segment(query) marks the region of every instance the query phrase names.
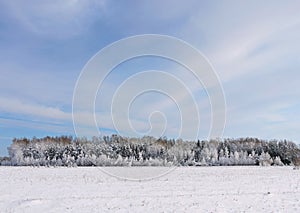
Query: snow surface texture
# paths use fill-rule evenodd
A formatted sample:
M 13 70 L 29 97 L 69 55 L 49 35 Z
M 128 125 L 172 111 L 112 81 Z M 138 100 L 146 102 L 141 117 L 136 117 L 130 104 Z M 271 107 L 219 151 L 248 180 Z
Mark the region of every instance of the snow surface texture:
M 68 168 L 64 167 L 54 168 L 42 167 L 38 168 L 30 167 L 0 167 L 0 212 L 105 212 L 109 211 L 114 212 L 238 212 L 242 211 L 251 212 L 300 212 L 300 170 L 295 170 L 291 167 L 237 167 L 179 167 L 166 175 L 147 181 L 132 181 L 121 179 L 108 175 L 96 167 L 88 167 Z M 113 173 L 117 170 L 121 173 L 132 174 L 132 178 L 137 174 L 152 175 L 157 172 L 155 167 L 113 167 L 105 169 Z

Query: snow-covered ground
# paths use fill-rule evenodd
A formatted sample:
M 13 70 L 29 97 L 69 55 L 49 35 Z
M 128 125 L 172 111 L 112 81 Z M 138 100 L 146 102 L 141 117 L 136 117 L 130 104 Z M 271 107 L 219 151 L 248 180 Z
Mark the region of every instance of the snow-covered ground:
M 161 177 L 145 181 L 131 181 L 113 177 L 94 167 L 85 168 L 81 167 L 75 168 L 57 168 L 9 167 L 0 167 L 0 212 L 104 212 L 108 211 L 117 212 L 226 212 L 238 212 L 242 211 L 251 212 L 300 212 L 300 170 L 294 170 L 290 167 L 252 167 L 180 167 Z M 119 168 L 106 168 L 106 172 L 116 174 L 117 170 L 122 177 L 145 177 L 157 174 L 159 168 L 149 167 L 133 167 Z

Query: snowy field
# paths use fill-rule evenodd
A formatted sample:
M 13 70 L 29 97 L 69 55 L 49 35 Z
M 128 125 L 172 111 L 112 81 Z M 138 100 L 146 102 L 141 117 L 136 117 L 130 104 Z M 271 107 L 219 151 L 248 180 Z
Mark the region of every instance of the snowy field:
M 131 181 L 113 177 L 94 167 L 62 168 L 56 168 L 10 167 L 0 167 L 0 212 L 129 212 L 238 212 L 242 211 L 251 212 L 300 212 L 300 170 L 294 170 L 290 167 L 180 167 L 161 177 L 145 181 Z M 147 167 L 136 167 L 118 168 L 106 168 L 106 172 L 115 173 L 117 171 L 121 175 L 128 177 L 130 176 L 138 178 L 156 174 L 159 168 Z

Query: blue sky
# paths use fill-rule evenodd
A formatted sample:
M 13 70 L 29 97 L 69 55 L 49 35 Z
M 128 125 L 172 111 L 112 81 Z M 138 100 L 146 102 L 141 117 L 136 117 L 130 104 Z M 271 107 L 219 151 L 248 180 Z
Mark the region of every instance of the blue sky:
M 8 1 L 0 0 L 0 7 L 0 155 L 6 155 L 6 149 L 13 137 L 40 137 L 48 135 L 74 134 L 72 119 L 72 99 L 74 86 L 79 75 L 87 61 L 101 49 L 113 42 L 126 37 L 141 34 L 161 34 L 173 36 L 184 40 L 198 49 L 207 57 L 218 75 L 223 86 L 227 105 L 227 117 L 224 137 L 250 137 L 288 139 L 300 143 L 300 116 L 300 12 L 300 3 L 296 1 L 185 1 L 123 1 L 89 0 L 85 1 L 65 0 L 39 1 L 35 0 L 23 1 Z M 187 82 L 198 104 L 202 124 L 199 133 L 199 137 L 207 137 L 210 110 L 207 95 L 197 88 L 188 72 L 169 61 L 149 57 L 130 61 L 117 67 L 107 79 L 96 100 L 97 116 L 101 130 L 105 133 L 113 133 L 113 127 L 109 119 L 110 113 L 107 109 L 112 96 L 120 84 L 130 76 L 144 70 L 162 70 L 172 73 Z M 163 118 L 169 119 L 166 136 L 175 137 L 178 129 L 178 113 L 173 102 L 161 94 L 149 94 L 142 96 L 133 104 L 130 116 L 141 133 L 147 133 L 149 128 L 148 115 L 157 110 L 165 113 L 165 117 L 155 113 L 151 118 L 154 129 L 164 122 Z M 163 105 L 169 106 L 161 109 Z M 158 80 L 153 77 L 152 81 Z

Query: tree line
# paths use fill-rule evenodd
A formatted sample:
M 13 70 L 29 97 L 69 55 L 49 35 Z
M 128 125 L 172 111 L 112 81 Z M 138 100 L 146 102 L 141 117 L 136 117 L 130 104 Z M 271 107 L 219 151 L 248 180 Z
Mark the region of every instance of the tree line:
M 157 138 L 146 136 L 140 138 L 124 137 L 117 135 L 100 137 L 94 137 L 90 139 L 84 138 L 74 138 L 70 136 L 66 136 L 37 138 L 14 138 L 8 149 L 9 156 L 0 158 L 0 165 L 13 166 L 218 166 L 241 165 L 258 165 L 265 166 L 276 165 L 280 166 L 287 165 L 300 165 L 300 148 L 293 142 L 285 140 L 264 140 L 256 138 L 220 139 L 209 140 L 188 141 L 169 139 L 165 137 Z

